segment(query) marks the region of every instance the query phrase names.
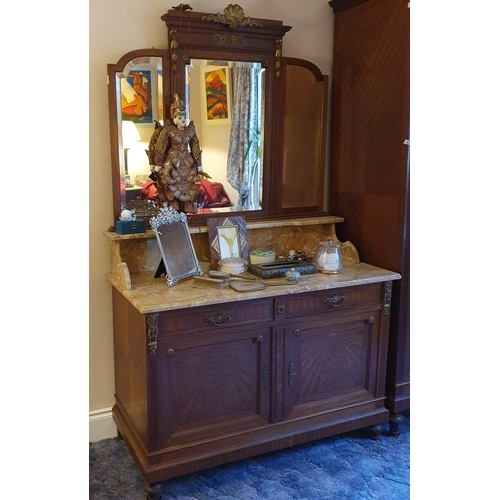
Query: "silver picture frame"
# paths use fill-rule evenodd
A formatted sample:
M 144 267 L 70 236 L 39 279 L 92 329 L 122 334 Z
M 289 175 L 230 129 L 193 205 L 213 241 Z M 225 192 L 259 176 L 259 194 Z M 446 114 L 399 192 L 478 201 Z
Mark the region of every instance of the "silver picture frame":
M 168 286 L 174 286 L 181 279 L 193 276 L 201 276 L 204 274 L 195 252 L 188 226 L 186 214 L 178 212 L 171 207 L 161 207 L 157 216 L 150 218 L 150 225 L 156 236 L 165 268 L 165 275 Z

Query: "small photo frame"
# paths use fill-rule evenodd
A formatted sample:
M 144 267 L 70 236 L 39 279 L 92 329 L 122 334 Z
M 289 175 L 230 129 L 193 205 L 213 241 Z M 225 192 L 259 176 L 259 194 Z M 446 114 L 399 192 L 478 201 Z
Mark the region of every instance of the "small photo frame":
M 248 246 L 246 234 L 246 223 L 244 217 L 222 217 L 220 218 L 210 218 L 207 222 L 209 235 L 212 269 L 216 270 L 220 267 L 218 263 L 222 258 L 236 257 L 248 260 Z
M 231 122 L 231 108 L 229 67 L 225 66 L 206 66 L 202 71 L 202 102 L 204 105 L 203 117 L 206 124 L 224 124 L 229 125 Z

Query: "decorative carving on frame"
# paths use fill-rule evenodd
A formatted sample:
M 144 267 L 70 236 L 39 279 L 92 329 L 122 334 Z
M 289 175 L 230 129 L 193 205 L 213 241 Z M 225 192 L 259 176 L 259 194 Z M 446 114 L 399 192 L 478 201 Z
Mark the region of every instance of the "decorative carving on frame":
M 158 323 L 159 313 L 150 313 L 146 314 L 147 324 L 148 346 L 150 355 L 155 355 L 156 353 L 158 342 L 157 343 L 158 329 Z
M 262 28 L 263 24 L 256 20 L 246 16 L 241 6 L 237 4 L 229 4 L 224 10 L 223 14 L 219 13 L 212 15 L 203 16 L 201 21 L 211 21 L 223 24 L 231 28 L 235 28 L 239 26 L 249 26 Z
M 192 7 L 188 4 L 184 4 L 182 3 L 177 6 L 173 6 L 172 9 L 177 10 L 184 12 L 187 11 L 192 10 Z
M 282 46 L 282 39 L 278 39 L 277 41 L 276 39 L 276 44 L 277 48 L 275 53 L 276 57 L 276 64 L 275 62 L 276 70 L 276 76 L 279 81 L 281 74 L 281 66 Z
M 239 35 L 230 35 L 217 33 L 213 35 L 214 45 L 217 46 L 240 47 L 244 47 L 244 38 Z
M 174 74 L 177 70 L 178 50 L 178 43 L 177 39 L 178 35 L 178 31 L 176 30 L 171 30 L 170 33 L 172 40 L 170 45 L 171 51 L 172 71 Z

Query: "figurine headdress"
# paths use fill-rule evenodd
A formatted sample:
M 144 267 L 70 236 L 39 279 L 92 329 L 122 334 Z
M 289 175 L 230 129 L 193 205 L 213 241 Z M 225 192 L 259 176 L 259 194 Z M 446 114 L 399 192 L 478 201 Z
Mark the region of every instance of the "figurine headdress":
M 173 96 L 174 98 L 174 102 L 171 106 L 171 115 L 173 119 L 176 115 L 187 113 L 186 112 L 186 108 L 184 103 L 181 99 L 180 101 L 178 94 L 174 94 Z

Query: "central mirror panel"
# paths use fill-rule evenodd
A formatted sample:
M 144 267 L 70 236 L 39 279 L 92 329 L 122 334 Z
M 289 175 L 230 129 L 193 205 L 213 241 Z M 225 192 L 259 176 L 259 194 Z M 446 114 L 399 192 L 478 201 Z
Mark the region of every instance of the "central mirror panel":
M 266 69 L 258 62 L 192 58 L 185 66 L 185 94 L 188 120 L 194 122 L 202 153 L 202 164 L 204 172 L 210 175 L 212 179 L 202 179 L 202 184 L 198 198 L 198 214 L 205 214 L 223 212 L 262 210 L 264 155 L 265 100 Z

